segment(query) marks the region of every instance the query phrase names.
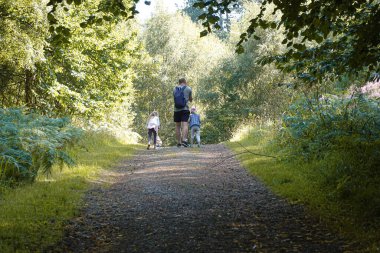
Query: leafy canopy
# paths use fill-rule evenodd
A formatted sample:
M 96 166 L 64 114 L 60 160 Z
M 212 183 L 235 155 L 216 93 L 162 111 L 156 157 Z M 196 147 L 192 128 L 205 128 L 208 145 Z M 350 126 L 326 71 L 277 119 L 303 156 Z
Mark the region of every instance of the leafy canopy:
M 319 80 L 328 73 L 342 74 L 348 72 L 353 72 L 357 73 L 363 69 L 378 70 L 378 60 L 380 56 L 380 4 L 378 0 L 357 0 L 353 1 L 331 0 L 313 0 L 309 1 L 293 0 L 265 0 L 261 2 L 260 12 L 251 18 L 250 23 L 246 31 L 241 34 L 236 51 L 241 54 L 244 50 L 243 44 L 252 36 L 256 39 L 261 39 L 257 34 L 257 28 L 269 29 L 279 29 L 283 26 L 285 39 L 281 42 L 287 46 L 287 50 L 284 54 L 267 57 L 263 62 L 276 62 L 279 67 L 286 71 L 296 71 L 301 78 L 305 78 L 311 81 Z M 231 13 L 231 6 L 239 1 L 235 0 L 198 0 L 193 6 L 207 11 L 199 17 L 206 30 L 201 32 L 201 36 L 211 32 L 213 28 L 218 28 L 218 13 Z M 275 6 L 273 13 L 281 13 L 280 21 L 269 20 L 265 17 L 265 13 L 271 5 Z
M 116 17 L 122 19 L 127 20 L 133 18 L 135 14 L 137 14 L 136 8 L 136 4 L 139 0 L 102 0 L 98 2 L 97 10 L 90 12 L 86 20 L 81 22 L 80 25 L 83 28 L 88 27 L 87 26 L 96 24 L 97 25 L 110 21 Z M 63 4 L 74 5 L 79 6 L 84 4 L 89 1 L 83 0 L 50 0 L 47 5 L 52 8 L 48 15 L 48 18 L 50 26 L 50 32 L 55 34 L 55 37 L 53 39 L 59 42 L 67 43 L 71 42 L 68 40 L 72 35 L 71 30 L 66 27 L 62 26 L 57 26 L 58 20 L 55 15 L 55 13 L 59 7 Z M 70 10 L 66 6 L 65 10 Z

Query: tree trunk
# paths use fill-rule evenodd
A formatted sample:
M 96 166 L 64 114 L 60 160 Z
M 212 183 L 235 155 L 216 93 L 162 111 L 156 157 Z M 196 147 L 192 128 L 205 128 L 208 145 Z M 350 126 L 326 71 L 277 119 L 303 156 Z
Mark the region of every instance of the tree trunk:
M 35 79 L 35 75 L 31 70 L 27 69 L 25 72 L 25 78 L 24 95 L 25 103 L 27 107 L 32 107 L 32 97 L 33 99 L 32 93 L 32 89 Z

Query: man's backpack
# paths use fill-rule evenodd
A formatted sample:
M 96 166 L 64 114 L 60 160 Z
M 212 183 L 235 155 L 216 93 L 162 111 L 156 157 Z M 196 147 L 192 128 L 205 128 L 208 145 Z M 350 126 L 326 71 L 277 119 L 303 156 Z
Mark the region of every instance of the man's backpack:
M 187 102 L 184 95 L 184 90 L 186 87 L 187 86 L 183 86 L 181 87 L 176 87 L 174 93 L 174 99 L 175 107 L 178 109 L 184 108 L 186 106 Z

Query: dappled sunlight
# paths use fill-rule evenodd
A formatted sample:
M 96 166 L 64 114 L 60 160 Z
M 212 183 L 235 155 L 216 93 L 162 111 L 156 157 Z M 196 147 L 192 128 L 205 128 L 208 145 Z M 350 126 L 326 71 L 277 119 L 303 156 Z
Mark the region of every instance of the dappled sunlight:
M 124 171 L 118 171 L 106 170 L 102 169 L 96 174 L 100 174 L 102 176 L 100 177 L 98 176 L 93 178 L 89 178 L 88 181 L 92 183 L 94 183 L 100 185 L 112 184 L 118 182 L 119 179 L 126 174 L 125 173 Z
M 174 163 L 178 166 L 175 168 L 180 169 L 185 169 L 190 168 L 188 169 L 199 168 L 197 167 L 201 168 L 199 161 L 205 162 L 206 164 L 215 161 L 213 160 L 203 160 L 205 161 L 194 159 L 194 163 L 189 165 L 184 159 L 179 159 L 181 160 L 174 160 L 149 162 L 146 163 L 146 167 L 154 167 L 155 165 L 159 165 L 159 167 L 164 168 L 170 168 Z M 185 158 L 188 159 L 190 158 Z
M 134 174 L 147 174 L 157 172 L 162 172 L 179 171 L 188 171 L 192 169 L 184 168 L 180 168 L 174 165 L 175 166 L 170 167 L 166 166 L 163 166 L 163 168 L 157 167 L 141 169 L 135 172 Z
M 249 125 L 243 125 L 243 126 L 239 128 L 234 132 L 233 136 L 230 141 L 233 142 L 240 141 L 245 137 L 249 135 L 253 130 L 253 126 Z
M 159 180 L 163 181 L 172 180 L 172 182 L 180 182 L 183 180 L 203 180 L 205 176 L 207 177 L 213 174 L 210 170 L 214 164 L 223 161 L 225 154 L 212 153 L 204 149 L 195 152 L 190 149 L 180 149 L 173 147 L 170 148 L 162 149 L 157 152 L 155 151 L 145 151 L 139 155 L 138 159 L 134 160 L 136 169 L 130 171 L 127 177 L 131 176 L 132 181 L 140 180 L 143 181 L 148 179 L 151 180 Z M 220 173 L 215 166 L 215 174 Z M 226 160 L 225 163 L 229 163 Z M 206 176 L 206 170 L 208 176 Z
M 180 177 L 184 175 L 195 175 L 195 173 L 194 172 L 199 170 L 198 168 L 190 169 L 179 169 L 174 166 L 171 168 L 166 168 L 168 167 L 162 168 L 155 168 L 139 170 L 133 174 L 140 175 L 142 176 L 140 178 L 152 177 L 150 178 L 158 177 L 158 178 L 163 176 L 166 177 L 171 177 L 176 176 Z M 198 178 L 199 177 L 203 175 L 202 174 L 196 174 Z

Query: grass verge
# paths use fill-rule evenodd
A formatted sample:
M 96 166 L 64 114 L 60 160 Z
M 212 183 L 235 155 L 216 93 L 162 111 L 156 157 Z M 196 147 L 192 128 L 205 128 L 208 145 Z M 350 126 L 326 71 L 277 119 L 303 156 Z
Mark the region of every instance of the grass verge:
M 77 165 L 71 168 L 64 167 L 62 171 L 57 167 L 53 169 L 53 173 L 50 177 L 40 176 L 36 182 L 32 184 L 28 184 L 12 189 L 0 185 L 0 252 L 41 252 L 49 246 L 53 245 L 61 239 L 65 222 L 76 215 L 82 203 L 82 198 L 84 194 L 91 186 L 91 181 L 95 180 L 99 177 L 101 170 L 108 169 L 123 158 L 130 157 L 138 147 L 137 145 L 130 145 L 124 144 L 107 135 L 101 134 L 87 134 L 82 142 L 83 148 L 76 147 L 68 151 L 75 157 Z
M 321 218 L 330 227 L 350 240 L 354 247 L 358 249 L 358 252 L 380 252 L 380 233 L 378 219 L 367 217 L 363 218 L 360 213 L 354 211 L 355 203 L 349 202 L 339 201 L 332 197 L 331 190 L 325 183 L 325 179 L 320 171 L 326 161 L 321 161 L 317 163 L 304 163 L 282 159 L 278 157 L 275 159 L 268 157 L 254 155 L 250 153 L 245 153 L 237 157 L 244 167 L 251 173 L 256 176 L 261 180 L 272 190 L 277 194 L 286 198 L 292 203 L 299 203 L 305 205 L 312 214 Z M 250 151 L 257 153 L 278 156 L 279 154 L 272 143 L 274 134 L 270 127 L 258 127 L 250 129 L 238 137 L 225 144 L 236 153 L 244 152 L 242 145 Z

